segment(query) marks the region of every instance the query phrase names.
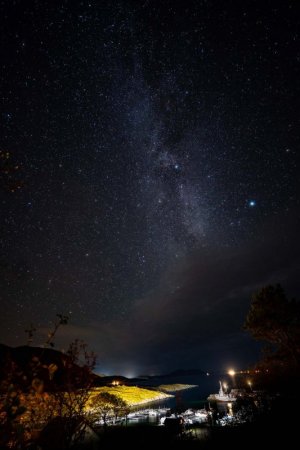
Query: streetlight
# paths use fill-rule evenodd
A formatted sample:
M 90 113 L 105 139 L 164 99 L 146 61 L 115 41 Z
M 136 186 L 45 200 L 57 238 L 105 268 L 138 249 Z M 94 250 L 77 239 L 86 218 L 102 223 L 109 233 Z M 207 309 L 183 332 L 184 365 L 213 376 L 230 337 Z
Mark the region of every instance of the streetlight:
M 234 388 L 235 386 L 235 374 L 236 374 L 235 370 L 231 369 L 229 371 L 228 369 L 228 374 L 232 379 L 232 384 Z
M 251 392 L 252 390 L 252 381 L 250 380 L 248 380 L 247 383 L 249 385 Z

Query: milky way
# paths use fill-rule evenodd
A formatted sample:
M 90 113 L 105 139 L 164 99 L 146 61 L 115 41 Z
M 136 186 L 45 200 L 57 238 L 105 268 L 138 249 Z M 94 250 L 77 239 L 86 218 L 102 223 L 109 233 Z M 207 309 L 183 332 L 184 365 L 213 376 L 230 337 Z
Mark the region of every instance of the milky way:
M 171 351 L 176 344 L 184 365 L 191 366 L 194 353 L 201 360 L 208 358 L 210 345 L 218 351 L 243 353 L 240 330 L 251 292 L 264 283 L 281 281 L 295 294 L 298 239 L 295 232 L 299 215 L 297 164 L 299 141 L 299 6 L 294 2 L 232 2 L 225 6 L 212 1 L 150 2 L 57 2 L 1 2 L 1 155 L 8 154 L 8 163 L 18 168 L 8 175 L 1 165 L 1 340 L 17 346 L 25 341 L 24 329 L 31 322 L 45 330 L 57 313 L 70 314 L 72 323 L 68 338 L 80 333 L 99 354 L 106 366 L 122 370 L 130 359 L 138 367 L 162 367 L 165 352 L 170 352 L 168 367 L 180 364 Z M 176 337 L 185 336 L 190 329 L 188 349 Z M 120 353 L 119 343 L 122 339 L 131 350 Z M 211 336 L 206 342 L 199 329 Z M 227 317 L 225 327 L 219 311 Z M 113 365 L 116 357 L 121 366 Z

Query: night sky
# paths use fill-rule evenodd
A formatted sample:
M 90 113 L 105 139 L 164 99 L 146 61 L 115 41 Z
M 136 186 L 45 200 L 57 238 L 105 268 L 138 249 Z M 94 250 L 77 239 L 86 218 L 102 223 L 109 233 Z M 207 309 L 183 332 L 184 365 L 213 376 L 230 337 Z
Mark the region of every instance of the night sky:
M 42 344 L 44 334 L 57 313 L 70 314 L 70 324 L 57 335 L 57 348 L 64 348 L 76 337 L 84 339 L 97 354 L 99 372 L 126 374 L 155 373 L 180 368 L 222 369 L 230 365 L 242 368 L 257 358 L 259 348 L 241 329 L 252 293 L 266 284 L 280 282 L 290 296 L 298 297 L 300 268 L 299 247 L 299 180 L 297 162 L 299 156 L 300 4 L 295 0 L 225 1 L 176 1 L 172 0 L 110 1 L 43 1 L 1 0 L 0 22 L 0 136 L 1 166 L 0 341 L 14 346 L 26 343 L 25 329 L 31 322 L 40 330 L 34 344 Z

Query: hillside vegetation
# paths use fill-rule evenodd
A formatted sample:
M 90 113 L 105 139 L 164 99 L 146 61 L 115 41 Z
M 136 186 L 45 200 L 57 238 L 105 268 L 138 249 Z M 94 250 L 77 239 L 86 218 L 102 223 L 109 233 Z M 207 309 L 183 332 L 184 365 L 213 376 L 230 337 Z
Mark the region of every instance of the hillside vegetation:
M 107 392 L 114 395 L 118 396 L 130 406 L 138 405 L 167 398 L 173 396 L 156 390 L 152 390 L 141 388 L 134 386 L 126 386 L 122 385 L 118 386 L 107 387 L 107 386 L 96 388 L 92 390 L 91 398 L 96 395 L 102 392 Z

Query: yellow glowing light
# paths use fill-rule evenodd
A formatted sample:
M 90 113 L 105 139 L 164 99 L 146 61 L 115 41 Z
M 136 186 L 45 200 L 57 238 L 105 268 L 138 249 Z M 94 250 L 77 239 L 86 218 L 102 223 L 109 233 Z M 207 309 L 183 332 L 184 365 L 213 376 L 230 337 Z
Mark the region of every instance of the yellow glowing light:
M 228 372 L 228 375 L 233 376 L 235 376 L 236 372 L 232 369 L 231 368 Z

